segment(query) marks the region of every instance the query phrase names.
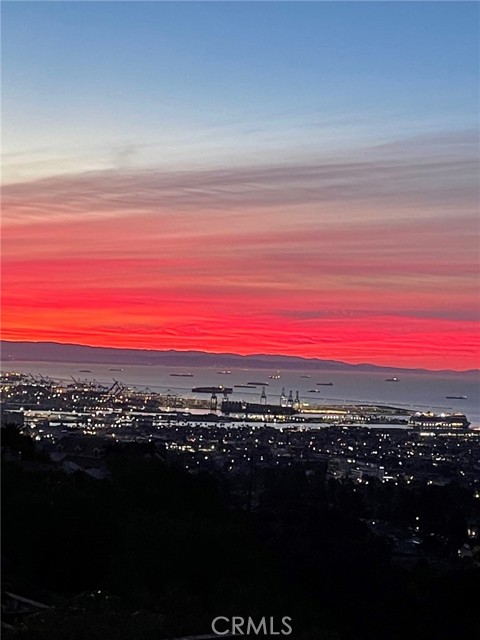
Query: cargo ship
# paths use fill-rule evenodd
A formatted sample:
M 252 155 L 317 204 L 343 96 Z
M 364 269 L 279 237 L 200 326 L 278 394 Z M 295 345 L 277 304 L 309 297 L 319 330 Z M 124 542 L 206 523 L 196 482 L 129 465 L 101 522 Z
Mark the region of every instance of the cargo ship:
M 193 393 L 211 393 L 209 394 L 218 393 L 226 393 L 228 394 L 233 392 L 232 388 L 220 386 L 202 386 L 198 387 L 191 388 Z

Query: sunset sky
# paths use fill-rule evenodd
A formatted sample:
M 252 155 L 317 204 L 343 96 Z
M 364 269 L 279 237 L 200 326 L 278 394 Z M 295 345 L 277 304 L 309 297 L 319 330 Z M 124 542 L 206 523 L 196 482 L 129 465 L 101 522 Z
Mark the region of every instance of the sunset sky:
M 479 5 L 472 2 L 3 2 L 2 7 L 3 144 L 2 251 L 2 334 L 4 339 L 66 342 L 101 346 L 284 354 L 409 367 L 466 369 L 479 367 L 479 98 Z

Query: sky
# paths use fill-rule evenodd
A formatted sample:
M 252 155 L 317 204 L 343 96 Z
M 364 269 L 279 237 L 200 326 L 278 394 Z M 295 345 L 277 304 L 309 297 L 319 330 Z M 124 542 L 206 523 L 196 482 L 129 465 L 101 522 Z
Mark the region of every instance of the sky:
M 2 2 L 2 338 L 121 347 L 282 354 L 407 367 L 462 370 L 479 367 L 479 4 L 467 2 Z

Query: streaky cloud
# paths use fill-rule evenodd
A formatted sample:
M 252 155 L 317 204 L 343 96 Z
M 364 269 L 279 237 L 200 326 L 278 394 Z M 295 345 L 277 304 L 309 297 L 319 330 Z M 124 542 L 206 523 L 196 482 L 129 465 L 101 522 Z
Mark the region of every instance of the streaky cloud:
M 49 222 L 81 217 L 89 218 L 149 214 L 162 216 L 205 211 L 231 212 L 253 208 L 285 208 L 294 206 L 337 205 L 355 206 L 369 204 L 373 206 L 416 208 L 453 208 L 474 210 L 478 201 L 479 179 L 478 136 L 472 130 L 398 140 L 382 146 L 366 148 L 349 156 L 320 157 L 314 162 L 289 162 L 287 158 L 275 164 L 191 171 L 137 170 L 124 168 L 58 176 L 30 182 L 7 185 L 3 190 L 4 224 L 29 224 L 36 221 Z M 134 150 L 133 145 L 120 153 L 125 160 Z

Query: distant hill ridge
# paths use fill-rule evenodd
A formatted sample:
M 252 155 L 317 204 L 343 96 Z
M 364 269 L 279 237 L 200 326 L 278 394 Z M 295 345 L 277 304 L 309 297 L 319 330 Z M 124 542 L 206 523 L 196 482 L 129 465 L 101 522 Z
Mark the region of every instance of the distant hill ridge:
M 379 366 L 366 363 L 358 364 L 351 364 L 339 361 L 294 356 L 261 354 L 245 355 L 230 353 L 211 353 L 200 351 L 157 350 L 98 347 L 50 342 L 26 342 L 0 341 L 1 361 L 18 360 L 82 363 L 97 364 L 124 364 L 199 367 L 239 367 L 262 368 L 274 370 L 287 369 L 346 371 L 371 371 L 388 372 L 401 370 L 404 368 Z M 461 372 L 444 370 L 433 373 L 477 373 L 478 369 Z M 425 369 L 403 369 L 412 372 L 433 372 Z

